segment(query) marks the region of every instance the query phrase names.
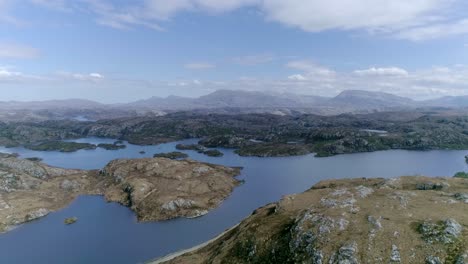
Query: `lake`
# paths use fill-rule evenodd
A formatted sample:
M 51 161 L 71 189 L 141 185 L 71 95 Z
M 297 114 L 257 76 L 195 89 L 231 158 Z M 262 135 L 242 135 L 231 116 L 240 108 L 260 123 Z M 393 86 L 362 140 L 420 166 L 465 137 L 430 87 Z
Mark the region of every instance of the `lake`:
M 220 207 L 202 217 L 194 219 L 179 219 L 161 222 L 145 223 L 138 223 L 134 214 L 127 208 L 114 203 L 106 203 L 102 196 L 82 196 L 75 200 L 69 207 L 0 235 L 0 263 L 68 263 L 140 263 L 181 249 L 188 248 L 208 240 L 247 217 L 255 209 L 268 203 L 278 201 L 283 195 L 303 192 L 321 180 L 333 178 L 378 177 L 393 177 L 406 175 L 451 176 L 456 172 L 468 169 L 464 157 L 468 151 L 412 151 L 396 150 L 343 155 L 323 158 L 317 158 L 312 155 L 278 158 L 239 157 L 231 149 L 220 149 L 225 155 L 221 157 L 210 157 L 191 151 L 185 151 L 192 159 L 230 166 L 240 166 L 244 168 L 239 178 L 245 180 Z M 18 148 L 0 148 L 0 152 L 17 152 L 23 157 L 41 157 L 44 163 L 65 168 L 96 169 L 102 168 L 111 160 L 118 158 L 136 158 L 151 157 L 156 153 L 174 151 L 177 143 L 193 143 L 197 140 L 187 140 L 153 146 L 138 146 L 126 143 L 127 148 L 119 150 L 81 150 L 73 153 L 41 152 Z M 73 141 L 93 143 L 114 143 L 112 139 L 85 138 Z M 72 216 L 78 217 L 78 223 L 68 226 L 63 224 L 64 219 Z

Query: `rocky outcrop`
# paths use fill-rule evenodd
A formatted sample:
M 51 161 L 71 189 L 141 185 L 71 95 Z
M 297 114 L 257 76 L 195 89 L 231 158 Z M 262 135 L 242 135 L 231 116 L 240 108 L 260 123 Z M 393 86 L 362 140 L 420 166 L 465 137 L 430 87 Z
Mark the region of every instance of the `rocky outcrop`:
M 162 158 L 111 161 L 102 171 L 67 170 L 48 166 L 39 162 L 21 159 L 14 155 L 0 154 L 0 232 L 7 231 L 13 226 L 37 219 L 66 206 L 79 195 L 93 194 L 104 195 L 107 200 L 118 202 L 129 207 L 136 212 L 139 220 L 148 221 L 168 219 L 178 217 L 196 217 L 206 214 L 209 210 L 214 208 L 231 193 L 233 189 L 239 182 L 234 178 L 241 170 L 237 168 L 231 168 L 198 162 L 191 160 L 178 161 Z
M 188 160 L 177 161 L 164 158 L 154 158 L 152 159 L 126 160 L 116 160 L 111 162 L 102 170 L 102 174 L 113 179 L 104 193 L 106 198 L 111 201 L 115 201 L 130 206 L 136 213 L 141 221 L 164 220 L 179 217 L 194 217 L 199 216 L 218 206 L 220 202 L 226 198 L 240 182 L 233 177 L 241 171 L 237 168 L 231 168 Z
M 467 242 L 468 234 L 466 227 L 468 223 L 467 205 L 461 200 L 454 200 L 454 193 L 465 193 L 468 189 L 468 180 L 455 178 L 401 177 L 393 179 L 352 179 L 323 181 L 302 194 L 287 196 L 277 203 L 260 208 L 234 228 L 205 246 L 171 259 L 165 258 L 167 263 L 317 263 L 322 264 L 353 263 L 466 263 L 468 250 Z

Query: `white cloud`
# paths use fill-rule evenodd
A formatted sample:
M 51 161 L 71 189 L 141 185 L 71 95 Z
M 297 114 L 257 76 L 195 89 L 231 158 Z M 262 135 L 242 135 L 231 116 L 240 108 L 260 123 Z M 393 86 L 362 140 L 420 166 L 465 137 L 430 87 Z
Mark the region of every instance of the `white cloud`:
M 452 22 L 443 23 L 439 23 L 417 27 L 406 29 L 396 34 L 397 38 L 408 39 L 415 41 L 419 41 L 423 40 L 440 38 L 455 35 L 468 34 L 468 19 L 463 19 L 458 21 Z
M 216 65 L 208 63 L 199 62 L 197 63 L 189 63 L 184 65 L 184 66 L 186 69 L 195 70 L 202 70 L 211 69 L 216 67 Z
M 303 81 L 307 80 L 307 78 L 301 74 L 294 74 L 287 77 L 289 78 L 287 79 L 292 80 L 299 81 Z
M 325 77 L 329 77 L 335 75 L 335 71 L 332 70 L 328 68 L 321 66 L 309 61 L 305 60 L 297 60 L 295 61 L 287 62 L 286 67 L 298 70 L 304 71 L 307 75 L 319 77 L 320 76 Z
M 329 30 L 365 30 L 371 32 L 382 32 L 400 38 L 415 40 L 467 33 L 465 14 L 459 15 L 458 21 L 453 17 L 456 10 L 462 10 L 465 6 L 462 0 L 367 0 L 287 0 L 191 0 L 151 0 L 125 5 L 117 5 L 108 0 L 86 0 L 90 5 L 92 10 L 99 16 L 98 23 L 119 28 L 126 28 L 133 25 L 142 25 L 162 30 L 161 23 L 171 19 L 181 12 L 205 12 L 218 14 L 235 10 L 244 7 L 255 8 L 261 12 L 267 20 L 277 22 L 309 32 L 319 32 Z M 47 0 L 33 0 L 42 2 Z
M 90 73 L 89 76 L 93 78 L 101 79 L 105 77 L 104 76 L 98 73 Z
M 5 42 L 6 43 L 0 43 L 0 58 L 26 59 L 35 58 L 39 56 L 39 51 L 36 49 L 25 45 L 13 43 L 9 43 Z
M 21 72 L 17 72 L 9 70 L 6 68 L 0 68 L 0 79 L 9 79 L 9 78 L 22 76 L 22 74 Z
M 356 29 L 381 30 L 385 31 L 392 30 L 396 30 L 410 26 L 428 22 L 432 20 L 435 12 L 439 13 L 442 9 L 448 7 L 447 3 L 453 1 L 437 0 L 414 0 L 410 1 L 404 0 L 329 0 L 327 1 L 315 0 L 304 1 L 300 0 L 292 0 L 288 1 L 278 0 L 265 0 L 263 8 L 266 12 L 269 19 L 281 22 L 285 24 L 298 27 L 306 31 L 316 32 L 333 29 L 353 30 Z
M 150 0 L 128 1 L 96 0 L 28 0 L 29 3 L 54 10 L 65 11 L 72 10 L 94 14 L 97 23 L 119 29 L 129 29 L 136 26 L 142 26 L 158 30 L 165 30 L 164 25 L 184 12 L 193 12 L 213 14 L 220 14 L 246 7 L 256 9 L 267 21 L 276 22 L 292 27 L 296 27 L 308 32 L 318 32 L 332 30 L 352 31 L 361 30 L 409 40 L 422 40 L 464 34 L 468 34 L 468 18 L 466 1 L 462 0 L 335 0 L 224 0 Z M 10 7 L 15 2 L 11 0 L 0 0 L 0 22 L 19 23 L 16 19 L 11 16 Z
M 373 67 L 368 69 L 362 70 L 358 70 L 354 71 L 354 74 L 361 76 L 407 76 L 408 72 L 405 70 L 397 67 L 379 68 L 377 68 Z
M 57 72 L 53 79 L 58 80 L 72 80 L 79 81 L 96 82 L 100 81 L 105 78 L 102 74 L 94 72 L 95 73 L 75 73 L 63 71 L 58 71 L 60 72 Z

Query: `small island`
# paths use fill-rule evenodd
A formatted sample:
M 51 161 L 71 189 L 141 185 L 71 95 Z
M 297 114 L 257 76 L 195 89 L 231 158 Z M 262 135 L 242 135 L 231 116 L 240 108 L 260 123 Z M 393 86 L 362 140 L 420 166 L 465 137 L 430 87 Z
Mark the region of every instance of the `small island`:
M 49 142 L 44 142 L 34 145 L 30 145 L 26 146 L 26 148 L 37 151 L 49 151 L 70 152 L 75 152 L 82 149 L 91 150 L 96 149 L 97 146 L 93 144 L 87 143 L 70 142 L 64 141 L 47 141 Z
M 97 147 L 102 148 L 108 150 L 114 150 L 125 149 L 126 147 L 126 145 L 117 142 L 121 142 L 122 141 L 117 141 L 112 144 L 106 143 L 101 143 L 97 145 Z
M 184 159 L 190 157 L 186 154 L 181 152 L 175 151 L 174 152 L 162 153 L 158 153 L 153 155 L 154 158 L 166 158 L 175 160 L 180 159 Z
M 177 144 L 176 147 L 176 149 L 181 150 L 193 150 L 198 152 L 198 153 L 206 155 L 212 157 L 220 157 L 224 155 L 221 151 L 214 149 L 209 149 L 199 144 L 191 144 L 187 145 L 183 144 Z
M 64 224 L 69 225 L 76 223 L 78 219 L 77 217 L 69 217 L 68 219 L 67 217 L 64 221 Z

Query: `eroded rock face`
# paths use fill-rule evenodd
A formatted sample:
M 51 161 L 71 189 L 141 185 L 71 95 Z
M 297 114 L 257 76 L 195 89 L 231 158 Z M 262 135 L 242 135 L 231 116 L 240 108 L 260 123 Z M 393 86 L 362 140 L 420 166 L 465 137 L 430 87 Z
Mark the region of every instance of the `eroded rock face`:
M 237 168 L 231 168 L 188 160 L 178 161 L 162 158 L 134 160 L 118 160 L 110 162 L 102 171 L 69 170 L 47 166 L 37 161 L 33 161 L 20 159 L 14 155 L 0 154 L 0 232 L 9 230 L 12 226 L 37 219 L 66 206 L 79 195 L 93 194 L 104 195 L 107 200 L 118 202 L 129 207 L 136 212 L 139 220 L 148 221 L 168 219 L 178 217 L 196 217 L 201 216 L 217 206 L 230 194 L 239 181 L 234 178 L 241 170 Z
M 464 179 L 446 178 L 403 177 L 394 179 L 352 179 L 323 181 L 304 193 L 285 197 L 277 203 L 268 205 L 259 209 L 233 229 L 203 248 L 185 254 L 168 261 L 170 263 L 318 263 L 326 264 L 391 263 L 466 263 L 468 252 L 467 244 L 468 234 L 465 229 L 468 224 L 468 216 L 464 199 L 454 200 L 454 193 L 468 193 L 468 181 Z M 248 255 L 254 247 L 255 254 Z
M 31 212 L 26 215 L 25 220 L 26 222 L 30 221 L 43 217 L 48 214 L 49 214 L 50 211 L 48 209 L 44 208 L 40 208 L 36 210 Z

